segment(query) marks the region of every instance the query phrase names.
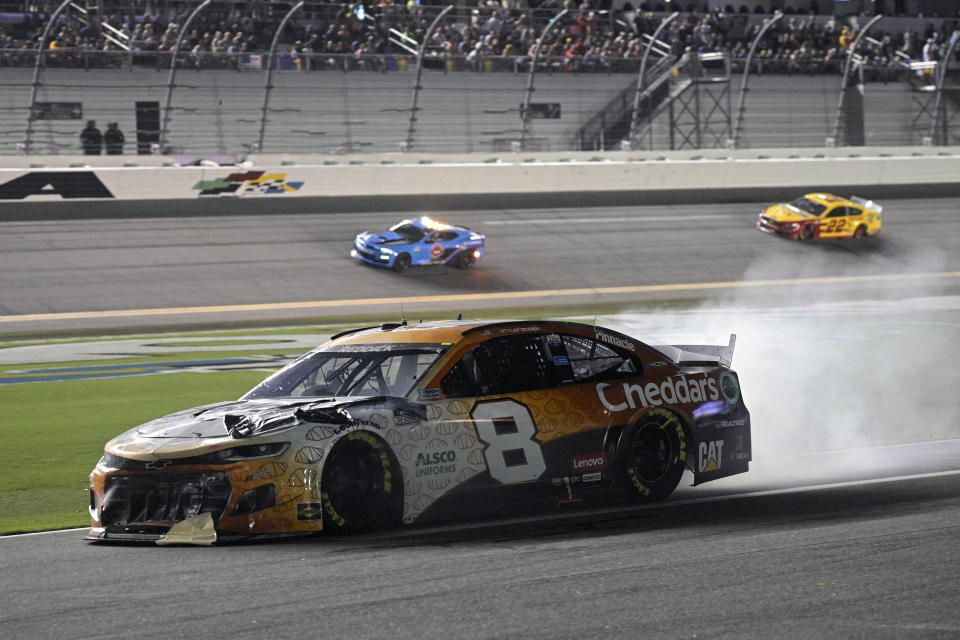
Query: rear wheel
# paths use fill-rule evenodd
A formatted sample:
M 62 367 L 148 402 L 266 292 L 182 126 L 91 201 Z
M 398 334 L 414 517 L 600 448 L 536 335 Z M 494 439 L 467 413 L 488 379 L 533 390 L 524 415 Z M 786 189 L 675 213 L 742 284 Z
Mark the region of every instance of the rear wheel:
M 859 225 L 855 230 L 853 234 L 853 239 L 861 239 L 865 237 L 867 232 L 867 229 L 865 225 Z
M 397 272 L 403 272 L 411 266 L 411 260 L 409 254 L 403 253 L 405 254 L 401 254 L 395 258 L 393 266 L 393 270 Z
M 662 409 L 655 409 L 646 415 L 626 433 L 627 441 L 622 454 L 622 480 L 627 500 L 633 502 L 649 502 L 663 499 L 670 495 L 678 484 L 686 466 L 686 436 L 682 423 L 673 413 Z
M 321 481 L 321 500 L 323 509 L 324 531 L 332 534 L 349 533 L 398 526 L 401 521 L 402 509 L 399 467 L 385 443 L 371 433 L 356 430 L 343 438 L 333 447 L 325 464 Z
M 473 254 L 473 250 L 465 250 L 458 256 L 455 267 L 462 269 L 469 269 L 474 265 L 476 261 Z

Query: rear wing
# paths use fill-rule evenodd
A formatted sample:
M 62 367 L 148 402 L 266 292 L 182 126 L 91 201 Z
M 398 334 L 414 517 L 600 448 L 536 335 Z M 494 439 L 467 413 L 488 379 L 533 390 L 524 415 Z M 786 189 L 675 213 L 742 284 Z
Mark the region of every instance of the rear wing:
M 851 196 L 849 200 L 864 207 L 869 210 L 879 214 L 882 213 L 883 207 L 871 200 L 866 199 L 855 196 Z
M 727 346 L 717 345 L 670 345 L 680 351 L 675 360 L 675 364 L 688 366 L 705 365 L 714 365 L 719 364 L 725 367 L 730 368 L 736 342 L 736 334 L 730 334 L 729 342 Z

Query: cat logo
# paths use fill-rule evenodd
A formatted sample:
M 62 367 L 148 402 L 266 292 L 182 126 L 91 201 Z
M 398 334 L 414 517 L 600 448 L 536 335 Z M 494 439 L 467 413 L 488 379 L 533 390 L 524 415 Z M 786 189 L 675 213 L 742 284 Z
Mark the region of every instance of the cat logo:
M 700 473 L 719 471 L 721 467 L 722 451 L 724 443 L 723 439 L 718 441 L 700 442 L 698 449 L 698 468 Z

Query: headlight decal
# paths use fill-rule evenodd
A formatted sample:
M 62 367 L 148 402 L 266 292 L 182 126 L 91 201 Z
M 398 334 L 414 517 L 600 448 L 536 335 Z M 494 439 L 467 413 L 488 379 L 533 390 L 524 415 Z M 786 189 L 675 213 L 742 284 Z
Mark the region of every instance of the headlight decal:
M 223 465 L 240 461 L 281 456 L 291 444 L 287 442 L 273 442 L 232 447 L 204 455 L 176 458 L 144 461 L 125 458 L 105 452 L 100 464 L 109 468 L 127 471 L 155 471 L 171 466 L 204 465 Z
M 213 464 L 221 463 L 228 463 L 259 458 L 274 457 L 282 454 L 286 450 L 290 443 L 288 442 L 274 442 L 261 444 L 245 445 L 222 450 L 205 456 L 211 458 Z

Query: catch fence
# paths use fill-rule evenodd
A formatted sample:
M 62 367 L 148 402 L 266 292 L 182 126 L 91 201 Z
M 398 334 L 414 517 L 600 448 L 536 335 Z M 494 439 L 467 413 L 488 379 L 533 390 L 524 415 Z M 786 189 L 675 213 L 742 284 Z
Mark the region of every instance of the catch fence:
M 314 54 L 301 59 L 285 54 L 274 56 L 269 84 L 266 54 L 181 54 L 172 80 L 169 54 L 78 51 L 47 53 L 35 83 L 34 52 L 21 51 L 3 56 L 0 71 L 0 154 L 79 154 L 81 128 L 91 119 L 102 129 L 116 121 L 128 139 L 124 154 L 155 153 L 202 158 L 225 156 L 236 159 L 252 152 L 281 153 L 431 152 L 576 151 L 622 148 L 625 144 L 640 64 L 639 59 L 539 58 L 532 78 L 530 57 L 426 56 L 418 85 L 415 56 Z M 744 117 L 737 141 L 731 140 L 731 104 L 738 98 L 744 60 L 729 60 L 724 99 L 678 101 L 687 67 L 652 66 L 644 83 L 652 84 L 658 74 L 665 82 L 660 105 L 648 108 L 642 137 L 633 148 L 665 149 L 731 146 L 750 148 L 825 146 L 834 131 L 841 88 L 839 62 L 753 59 L 747 92 L 743 95 Z M 949 75 L 941 93 L 942 105 L 935 111 L 935 69 L 865 68 L 862 83 L 847 90 L 862 100 L 862 139 L 853 144 L 884 145 L 953 144 L 957 142 L 958 92 Z M 691 105 L 727 120 L 714 135 L 694 137 L 682 131 L 681 110 L 700 118 Z

